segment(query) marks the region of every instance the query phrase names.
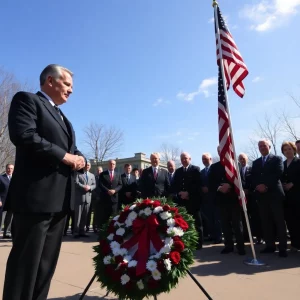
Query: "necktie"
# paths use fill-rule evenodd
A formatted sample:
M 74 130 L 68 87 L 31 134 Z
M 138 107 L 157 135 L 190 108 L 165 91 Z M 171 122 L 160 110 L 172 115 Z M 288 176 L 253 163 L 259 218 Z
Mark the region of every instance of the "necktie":
M 130 175 L 127 175 L 127 182 L 129 185 L 130 181 Z
M 154 174 L 153 172 L 154 175 L 155 180 L 157 177 L 157 170 L 158 169 L 154 168 Z
M 205 174 L 207 178 L 208 172 L 208 167 L 205 167 Z
M 87 172 L 85 173 L 86 177 L 86 181 L 88 182 L 88 176 Z
M 188 171 L 187 170 L 186 166 L 185 168 L 184 166 L 184 172 Z
M 110 171 L 110 179 L 112 182 L 113 178 L 113 171 Z
M 61 112 L 57 105 L 54 105 L 54 107 L 57 112 L 63 121 L 63 117 Z
M 262 158 L 262 165 L 263 167 L 266 161 L 267 156 L 266 158 L 266 156 Z

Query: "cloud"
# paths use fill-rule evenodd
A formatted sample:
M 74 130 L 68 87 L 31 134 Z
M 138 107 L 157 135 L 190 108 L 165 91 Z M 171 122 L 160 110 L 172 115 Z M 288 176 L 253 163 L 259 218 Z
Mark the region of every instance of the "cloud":
M 249 19 L 251 23 L 251 29 L 260 32 L 268 31 L 281 26 L 287 23 L 290 19 L 292 17 L 298 13 L 299 8 L 300 4 L 300 0 L 263 0 L 253 5 L 245 5 L 241 12 L 240 11 L 240 16 L 243 18 Z
M 256 77 L 252 80 L 253 83 L 257 83 L 263 81 L 264 79 L 262 77 L 258 76 Z
M 185 93 L 181 91 L 177 94 L 177 98 L 182 99 L 187 102 L 193 102 L 194 98 L 199 95 L 202 94 L 203 94 L 205 98 L 207 98 L 211 95 L 210 88 L 218 83 L 217 78 L 218 77 L 212 77 L 203 80 L 196 91 L 188 93 Z
M 158 98 L 153 104 L 154 107 L 156 107 L 160 105 L 166 104 L 170 104 L 171 102 L 167 100 L 165 100 L 162 98 Z

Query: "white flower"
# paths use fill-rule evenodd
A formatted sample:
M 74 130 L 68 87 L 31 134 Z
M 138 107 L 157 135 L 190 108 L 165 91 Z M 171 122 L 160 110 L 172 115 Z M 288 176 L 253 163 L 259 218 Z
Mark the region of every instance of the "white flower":
M 117 222 L 119 221 L 115 222 L 114 227 L 120 227 L 124 224 Z
M 133 223 L 132 220 L 127 218 L 125 222 L 126 227 L 128 227 L 132 226 Z
M 130 212 L 127 218 L 128 221 L 128 219 L 132 221 L 136 219 L 137 217 L 137 213 L 133 211 L 131 212 Z
M 173 227 L 175 224 L 175 220 L 172 218 L 171 218 L 167 220 L 167 226 L 169 227 Z
M 137 261 L 135 260 L 131 260 L 128 264 L 129 269 L 131 267 L 136 267 L 137 263 Z
M 158 207 L 154 208 L 153 213 L 157 214 L 163 211 L 163 208 L 160 206 L 156 206 Z
M 109 256 L 105 256 L 103 259 L 104 264 L 107 265 L 111 263 L 111 258 L 113 257 Z
M 116 256 L 120 255 L 120 248 L 116 248 L 112 249 L 112 251 L 115 257 Z
M 128 252 L 127 249 L 123 248 L 122 247 L 119 251 L 119 255 L 125 256 L 125 254 L 126 256 Z
M 146 265 L 146 268 L 151 272 L 157 269 L 157 263 L 155 261 L 151 260 L 149 260 Z
M 127 263 L 131 261 L 132 257 L 130 255 L 126 255 L 124 258 L 124 262 L 128 262 Z
M 130 280 L 130 277 L 126 274 L 125 274 L 121 276 L 121 284 L 123 285 L 127 284 Z
M 114 217 L 113 220 L 116 221 L 119 219 L 119 215 L 118 215 Z
M 114 241 L 110 243 L 110 247 L 112 250 L 117 249 L 121 248 L 120 247 L 120 244 L 118 242 Z
M 116 231 L 116 235 L 123 236 L 125 232 L 125 229 L 124 228 L 120 228 Z
M 132 204 L 134 205 L 130 206 L 129 210 L 133 210 L 136 206 L 136 204 Z
M 174 227 L 175 232 L 175 236 L 179 236 L 180 237 L 184 235 L 184 231 L 180 228 L 178 227 Z
M 162 212 L 161 214 L 160 212 L 160 217 L 164 220 L 166 220 L 172 217 L 172 214 L 168 212 Z
M 156 280 L 160 280 L 161 278 L 161 273 L 156 269 L 157 270 L 153 270 L 152 273 L 152 277 Z
M 167 270 L 170 271 L 171 269 L 172 263 L 171 265 L 171 261 L 169 258 L 164 260 L 164 264 Z
M 152 209 L 149 207 L 148 207 L 143 210 L 143 211 L 146 216 L 150 216 L 152 213 Z
M 156 253 L 158 254 L 154 255 L 154 258 L 159 259 L 161 255 L 160 253 Z
M 141 290 L 145 289 L 144 288 L 144 285 L 142 280 L 139 280 L 137 283 L 138 288 Z
M 167 237 L 164 241 L 165 245 L 169 245 L 172 246 L 174 242 L 172 238 L 171 237 Z
M 112 241 L 114 237 L 114 234 L 110 234 L 107 238 L 108 240 Z

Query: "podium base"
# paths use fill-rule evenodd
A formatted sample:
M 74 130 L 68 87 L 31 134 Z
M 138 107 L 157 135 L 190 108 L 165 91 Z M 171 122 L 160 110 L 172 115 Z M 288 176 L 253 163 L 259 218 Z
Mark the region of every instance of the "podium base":
M 244 264 L 251 266 L 266 266 L 267 264 L 257 259 L 251 258 L 250 258 L 246 260 L 245 259 Z

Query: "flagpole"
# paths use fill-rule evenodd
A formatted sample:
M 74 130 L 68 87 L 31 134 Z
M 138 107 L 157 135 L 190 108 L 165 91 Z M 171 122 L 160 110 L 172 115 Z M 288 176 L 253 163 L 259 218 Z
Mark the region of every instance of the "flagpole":
M 225 85 L 226 81 L 225 80 L 224 68 L 222 51 L 218 18 L 217 10 L 218 4 L 216 0 L 213 0 L 214 13 L 216 25 L 217 34 L 218 42 L 218 47 L 220 59 L 220 65 L 222 78 L 224 86 L 225 101 L 226 103 L 230 132 L 231 137 L 234 156 L 234 161 L 237 172 L 239 191 L 240 189 L 240 196 L 245 217 L 250 243 L 253 256 L 253 259 L 251 259 L 244 261 L 245 264 L 249 265 L 262 266 L 266 264 L 257 260 L 257 258 L 254 246 L 249 220 L 247 212 L 247 208 L 245 198 L 245 194 L 243 190 L 240 173 L 239 171 L 237 158 L 234 141 L 233 134 L 233 129 L 232 127 L 230 111 L 228 98 L 227 89 Z

